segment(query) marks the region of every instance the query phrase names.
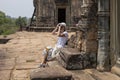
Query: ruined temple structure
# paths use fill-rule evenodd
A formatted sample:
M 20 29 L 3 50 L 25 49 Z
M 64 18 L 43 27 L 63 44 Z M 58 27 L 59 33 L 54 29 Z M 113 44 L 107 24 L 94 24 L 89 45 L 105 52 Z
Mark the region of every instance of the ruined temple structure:
M 55 27 L 56 25 L 57 24 L 61 22 L 66 22 L 67 26 L 70 27 L 75 27 L 75 23 L 76 25 L 79 20 L 81 16 L 81 7 L 78 7 L 82 5 L 82 1 L 81 3 L 82 0 L 33 0 L 34 6 L 34 11 L 31 21 L 30 28 L 38 28 L 45 29 L 50 28 L 48 29 Z
M 75 35 L 71 36 L 71 38 L 68 43 L 69 46 L 77 49 L 82 52 L 88 53 L 93 56 L 94 60 L 98 61 L 97 62 L 96 70 L 97 69 L 101 71 L 108 71 L 113 70 L 111 71 L 119 75 L 120 75 L 120 35 L 120 27 L 119 29 L 120 23 L 119 24 L 120 19 L 120 15 L 119 17 L 120 9 L 119 11 L 120 5 L 117 3 L 120 3 L 120 1 L 118 0 L 82 0 L 84 5 L 80 6 L 82 10 L 81 18 L 78 23 L 77 31 Z M 95 57 L 96 54 L 96 59 Z
M 98 25 L 97 21 L 98 23 L 98 18 L 97 13 L 98 13 L 97 9 L 98 11 L 98 7 L 97 4 L 98 6 L 97 0 L 80 0 L 82 1 L 82 5 L 80 6 L 81 10 L 81 15 L 80 15 L 81 17 L 78 22 L 77 26 L 77 30 L 75 35 L 72 35 L 69 41 L 68 42 L 68 47 L 75 48 L 76 50 L 76 47 L 82 56 L 80 60 L 81 60 L 84 62 L 81 64 L 85 66 L 81 68 L 92 68 L 90 67 L 95 68 L 97 65 L 97 61 L 98 45 Z
M 120 15 L 119 17 L 120 9 L 119 11 L 120 5 L 117 3 L 120 3 L 120 0 L 34 0 L 34 5 L 35 9 L 32 17 L 31 26 L 29 27 L 34 28 L 40 28 L 44 29 L 49 28 L 54 28 L 55 25 L 60 22 L 66 22 L 67 26 L 71 27 L 75 26 L 76 23 L 78 23 L 76 28 L 77 28 L 76 34 L 71 36 L 70 40 L 68 42 L 68 47 L 71 48 L 77 49 L 84 58 L 86 58 L 86 62 L 83 58 L 84 65 L 89 65 L 87 68 L 92 66 L 99 70 L 104 71 L 108 71 L 113 70 L 111 71 L 119 75 L 120 75 L 120 35 L 119 37 L 120 33 Z M 66 51 L 66 50 L 62 52 L 66 54 L 67 55 L 71 56 L 73 55 L 70 51 Z M 59 59 L 60 61 L 63 59 Z M 67 53 L 70 52 L 70 54 Z

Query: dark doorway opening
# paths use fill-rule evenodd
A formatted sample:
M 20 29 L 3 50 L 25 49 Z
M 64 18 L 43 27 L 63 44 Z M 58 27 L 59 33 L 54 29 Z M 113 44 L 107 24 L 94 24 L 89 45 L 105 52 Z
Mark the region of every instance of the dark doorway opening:
M 66 9 L 64 8 L 58 8 L 58 23 L 62 22 L 66 22 Z

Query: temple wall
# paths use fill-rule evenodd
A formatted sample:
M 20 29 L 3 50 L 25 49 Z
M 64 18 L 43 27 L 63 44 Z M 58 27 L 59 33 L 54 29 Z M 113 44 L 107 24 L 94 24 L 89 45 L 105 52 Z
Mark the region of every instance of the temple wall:
M 71 26 L 72 27 L 76 25 L 79 20 L 81 15 L 81 10 L 82 0 L 67 0 L 65 3 L 61 1 L 57 0 L 34 0 L 34 6 L 36 9 L 35 15 L 33 16 L 36 16 L 36 27 L 45 27 L 49 26 L 50 27 L 54 27 L 58 22 L 58 8 L 64 8 L 66 9 L 66 13 L 65 16 L 66 14 L 66 19 L 65 19 L 67 26 Z

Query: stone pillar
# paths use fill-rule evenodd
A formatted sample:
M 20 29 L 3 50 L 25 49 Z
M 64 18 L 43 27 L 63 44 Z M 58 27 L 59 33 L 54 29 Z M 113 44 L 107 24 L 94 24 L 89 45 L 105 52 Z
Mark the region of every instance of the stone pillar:
M 113 59 L 112 64 L 113 62 L 111 72 L 116 74 L 120 76 L 120 26 L 119 28 L 120 24 L 119 21 L 120 23 L 120 15 L 119 17 L 120 12 L 119 7 L 120 9 L 120 4 L 119 6 L 120 0 L 111 0 L 111 19 L 112 17 L 111 22 L 112 22 L 111 27 L 112 28 L 111 31 L 111 50 L 112 48 L 111 55 L 112 53 L 111 58 L 112 61 Z
M 95 0 L 83 0 L 85 1 L 82 7 L 83 9 L 83 14 L 81 15 L 82 17 L 82 23 L 81 28 L 82 26 L 81 30 L 83 30 L 83 38 L 82 42 L 83 40 L 82 47 L 82 51 L 84 51 L 89 54 L 88 58 L 89 57 L 92 64 L 91 63 L 91 67 L 96 67 L 97 57 L 98 44 L 97 37 L 97 12 L 98 10 L 97 5 L 97 1 Z
M 97 4 L 96 0 L 83 0 L 83 4 L 82 7 L 81 5 L 82 9 L 81 19 L 78 24 L 78 31 L 80 31 L 81 39 L 82 44 L 81 42 L 81 47 L 82 47 L 80 51 L 83 51 L 87 53 L 97 54 Z M 82 34 L 81 36 L 81 32 L 82 30 Z
M 71 39 L 70 41 L 74 44 L 70 44 L 72 47 L 77 48 L 78 48 L 80 52 L 84 52 L 87 57 L 88 57 L 90 61 L 89 62 L 91 63 L 89 67 L 89 68 L 92 67 L 96 67 L 97 59 L 96 60 L 97 56 L 98 47 L 97 36 L 97 10 L 98 12 L 97 7 L 97 1 L 95 0 L 84 0 L 83 3 L 83 5 L 81 7 L 82 11 L 81 18 L 78 23 L 77 25 L 78 31 L 77 31 L 75 36 L 73 36 L 71 37 L 76 39 Z
M 97 59 L 98 62 L 97 69 L 101 71 L 108 70 L 110 69 L 110 61 L 109 63 L 110 57 L 110 15 L 109 17 L 110 10 L 109 5 L 110 1 L 108 0 L 103 0 L 105 1 L 101 0 L 98 0 L 98 41 L 99 39 L 98 44 L 99 42 L 98 46 L 99 44 L 98 49 L 98 57 L 97 55 L 98 61 Z

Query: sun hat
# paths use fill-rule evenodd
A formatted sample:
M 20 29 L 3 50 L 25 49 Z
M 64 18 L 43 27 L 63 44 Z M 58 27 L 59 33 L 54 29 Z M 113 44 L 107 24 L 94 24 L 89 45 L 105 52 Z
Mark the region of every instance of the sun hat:
M 62 22 L 61 21 L 60 26 L 62 26 L 66 27 L 66 23 Z

